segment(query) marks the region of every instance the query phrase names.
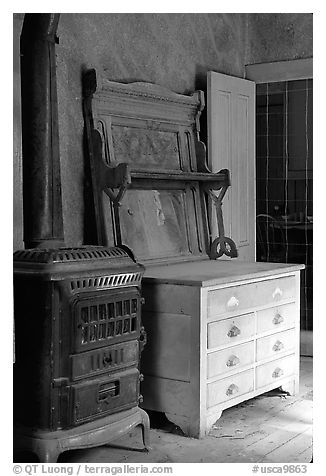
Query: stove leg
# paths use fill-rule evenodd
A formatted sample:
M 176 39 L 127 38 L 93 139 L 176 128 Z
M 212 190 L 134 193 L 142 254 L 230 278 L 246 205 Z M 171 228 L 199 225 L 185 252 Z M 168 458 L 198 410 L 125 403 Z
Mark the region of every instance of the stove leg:
M 50 442 L 52 441 L 48 441 L 44 444 L 38 444 L 33 450 L 38 457 L 40 462 L 43 463 L 56 463 L 59 456 L 61 452 L 59 451 L 58 450 L 56 441 Z
M 63 451 L 74 449 L 89 448 L 108 444 L 114 439 L 114 435 L 117 437 L 130 432 L 131 429 L 141 425 L 143 443 L 145 448 L 139 451 L 150 451 L 150 440 L 149 435 L 150 425 L 149 418 L 146 412 L 138 407 L 135 407 L 124 412 L 120 412 L 86 424 L 77 427 L 64 430 L 52 431 L 33 431 L 29 429 L 29 434 L 24 434 L 17 429 L 14 442 L 16 450 L 28 450 L 34 453 L 38 458 L 40 463 L 56 463 L 59 456 Z
M 141 431 L 142 429 L 142 436 L 144 447 L 144 451 L 148 452 L 149 451 L 151 450 L 150 443 L 150 433 L 149 435 L 150 429 L 150 423 L 148 415 L 144 410 L 140 409 L 142 416 Z
M 50 440 L 50 439 L 39 438 L 31 436 L 22 435 L 18 433 L 15 437 L 14 442 L 14 450 L 19 452 L 20 451 L 26 451 L 36 455 L 40 463 L 56 463 L 59 456 L 61 452 L 59 444 L 57 439 Z

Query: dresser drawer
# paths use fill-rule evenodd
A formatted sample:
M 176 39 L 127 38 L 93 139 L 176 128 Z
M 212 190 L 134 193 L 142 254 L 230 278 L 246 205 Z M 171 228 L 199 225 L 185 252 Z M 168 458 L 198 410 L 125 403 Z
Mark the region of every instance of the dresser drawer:
M 232 344 L 243 339 L 253 337 L 255 333 L 255 313 L 250 313 L 236 317 L 208 323 L 207 338 L 207 345 L 209 349 L 226 344 Z
M 263 387 L 275 382 L 277 387 L 277 381 L 294 373 L 296 363 L 296 359 L 295 355 L 291 355 L 280 359 L 274 360 L 266 364 L 262 365 L 256 367 L 256 387 L 258 388 Z
M 281 354 L 295 349 L 295 345 L 296 333 L 294 328 L 289 330 L 277 333 L 261 338 L 257 339 L 257 350 L 256 357 L 257 361 L 263 360 L 267 358 L 275 356 L 276 357 Z
M 208 408 L 226 401 L 230 400 L 239 396 L 253 391 L 254 387 L 254 370 L 251 370 L 243 372 L 230 377 L 216 381 L 207 385 L 207 406 Z
M 270 331 L 276 331 L 283 328 L 292 326 L 295 322 L 297 312 L 295 303 L 291 303 L 284 305 L 275 307 L 263 310 L 257 312 L 257 333 L 260 333 Z
M 207 378 L 211 378 L 242 367 L 252 364 L 254 361 L 254 341 L 252 341 L 247 343 L 232 347 L 222 350 L 210 353 L 207 357 Z
M 209 291 L 208 296 L 208 319 L 216 318 L 228 312 L 242 311 L 259 306 L 272 305 L 282 300 L 288 299 L 295 300 L 295 276 L 288 276 L 282 278 L 272 279 L 263 281 Z

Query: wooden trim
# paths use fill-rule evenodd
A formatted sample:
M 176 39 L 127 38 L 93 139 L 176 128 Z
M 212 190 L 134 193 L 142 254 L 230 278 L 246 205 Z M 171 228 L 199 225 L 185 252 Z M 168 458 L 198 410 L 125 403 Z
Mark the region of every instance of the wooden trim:
M 245 75 L 246 79 L 252 80 L 256 83 L 277 82 L 282 81 L 297 80 L 311 78 L 313 77 L 313 58 L 304 59 L 285 61 L 276 62 L 245 65 Z

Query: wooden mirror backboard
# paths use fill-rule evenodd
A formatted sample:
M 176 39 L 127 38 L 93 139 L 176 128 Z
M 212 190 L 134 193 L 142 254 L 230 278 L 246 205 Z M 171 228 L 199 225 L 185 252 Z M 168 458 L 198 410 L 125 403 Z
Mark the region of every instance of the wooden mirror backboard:
M 94 70 L 90 70 L 84 77 L 84 111 L 93 185 L 97 225 L 98 245 L 125 245 L 132 250 L 137 260 L 146 264 L 184 260 L 207 259 L 212 239 L 206 211 L 207 187 L 216 190 L 228 185 L 228 173 L 213 174 L 206 168 L 206 153 L 204 144 L 199 141 L 199 118 L 204 106 L 203 92 L 198 91 L 189 96 L 177 94 L 157 85 L 146 83 L 122 84 L 98 78 Z

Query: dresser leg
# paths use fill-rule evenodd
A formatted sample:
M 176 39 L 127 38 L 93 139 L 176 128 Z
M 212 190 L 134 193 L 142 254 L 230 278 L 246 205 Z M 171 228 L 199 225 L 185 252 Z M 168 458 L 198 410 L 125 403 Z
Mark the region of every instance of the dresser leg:
M 219 420 L 222 415 L 222 411 L 220 411 L 218 412 L 214 415 L 215 420 L 214 421 L 214 422 L 218 420 Z
M 206 434 L 208 434 L 212 428 L 212 427 L 216 421 L 217 422 L 220 418 L 222 414 L 222 409 L 221 411 L 217 411 L 213 414 L 206 417 Z
M 192 434 L 191 427 L 191 422 L 189 418 L 188 417 L 175 414 L 171 413 L 165 412 L 165 414 L 168 420 L 176 425 L 181 428 L 182 431 L 185 435 L 197 437 L 196 435 Z
M 292 381 L 282 385 L 281 386 L 282 391 L 287 393 L 292 396 L 294 396 L 297 392 L 298 394 L 298 382 L 295 380 Z

